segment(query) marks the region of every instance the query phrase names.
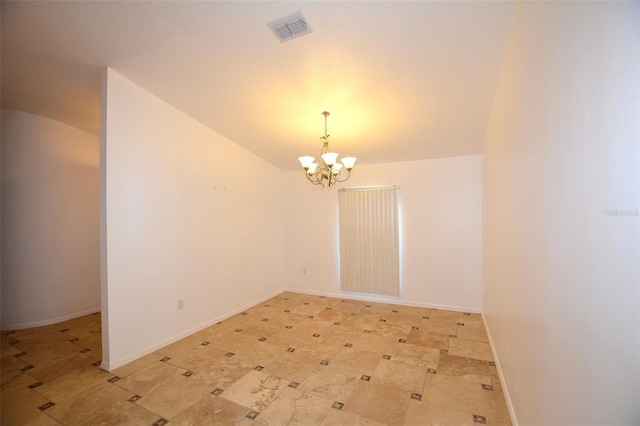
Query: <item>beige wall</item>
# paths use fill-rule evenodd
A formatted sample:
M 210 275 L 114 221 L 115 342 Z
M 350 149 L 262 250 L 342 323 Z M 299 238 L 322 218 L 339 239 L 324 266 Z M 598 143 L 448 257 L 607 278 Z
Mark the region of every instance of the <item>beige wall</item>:
M 638 424 L 640 393 L 639 202 L 640 83 L 639 44 L 640 3 L 606 2 L 519 2 L 491 117 L 483 156 L 484 250 L 483 280 L 485 299 L 483 309 L 518 422 L 523 425 L 587 425 Z
M 481 156 L 475 155 L 427 160 L 356 166 L 349 181 L 338 187 L 356 187 L 396 185 L 400 186 L 401 276 L 401 297 L 382 297 L 388 301 L 417 305 L 479 312 L 481 305 L 481 239 L 482 235 Z M 285 210 L 286 218 L 285 241 L 286 283 L 288 288 L 321 294 L 345 294 L 340 291 L 339 272 L 338 206 L 337 188 L 323 191 L 306 181 L 303 171 L 285 173 L 287 193 Z M 361 297 L 363 294 L 349 293 L 348 297 Z M 364 297 L 376 298 L 375 294 Z
M 61 123 L 43 117 L 12 110 L 2 110 L 2 329 L 23 328 L 53 323 L 98 310 L 100 306 L 99 265 L 99 138 Z
M 102 131 L 102 240 L 103 366 L 112 369 L 195 331 L 280 290 L 282 286 L 282 208 L 281 171 L 274 167 L 109 69 L 106 73 Z M 178 300 L 183 300 L 184 309 L 178 310 Z

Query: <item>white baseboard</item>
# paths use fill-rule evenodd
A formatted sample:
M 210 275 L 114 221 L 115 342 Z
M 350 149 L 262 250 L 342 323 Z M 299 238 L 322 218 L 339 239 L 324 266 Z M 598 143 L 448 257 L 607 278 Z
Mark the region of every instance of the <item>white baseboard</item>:
M 103 360 L 100 367 L 104 370 L 109 371 L 116 369 L 175 342 L 198 332 L 210 326 L 242 312 L 254 306 L 272 298 L 284 292 L 284 289 L 280 289 L 275 292 L 261 298 L 232 311 L 219 316 L 213 319 L 185 331 L 177 335 L 158 343 L 148 347 L 141 351 L 118 360 L 106 362 Z
M 399 298 L 393 296 L 389 296 L 370 294 L 363 295 L 362 293 L 348 292 L 335 293 L 325 292 L 321 292 L 303 289 L 294 289 L 290 288 L 285 290 L 289 292 L 306 294 L 329 297 L 362 301 L 377 303 L 396 304 L 396 305 L 416 307 L 432 309 L 448 310 L 469 313 L 481 313 L 481 309 L 473 308 L 423 303 L 405 301 Z
M 20 330 L 30 328 L 38 327 L 58 323 L 77 318 L 83 316 L 93 314 L 101 311 L 101 307 L 98 307 L 90 309 L 58 317 L 40 321 L 34 321 L 25 323 L 7 324 L 2 324 L 1 328 L 3 331 L 10 330 Z
M 507 384 L 504 378 L 497 353 L 494 346 L 490 331 L 484 313 L 481 313 L 485 329 L 488 339 L 490 347 L 502 387 L 505 398 L 506 403 L 510 418 L 513 426 L 518 426 L 518 424 L 513 405 L 510 396 Z

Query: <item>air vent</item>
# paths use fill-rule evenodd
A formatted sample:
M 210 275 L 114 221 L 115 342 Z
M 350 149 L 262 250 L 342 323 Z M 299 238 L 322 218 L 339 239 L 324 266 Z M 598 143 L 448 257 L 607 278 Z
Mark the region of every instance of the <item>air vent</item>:
M 312 32 L 311 28 L 306 21 L 299 10 L 298 12 L 291 14 L 279 19 L 272 21 L 267 24 L 272 31 L 281 42 L 288 41 Z

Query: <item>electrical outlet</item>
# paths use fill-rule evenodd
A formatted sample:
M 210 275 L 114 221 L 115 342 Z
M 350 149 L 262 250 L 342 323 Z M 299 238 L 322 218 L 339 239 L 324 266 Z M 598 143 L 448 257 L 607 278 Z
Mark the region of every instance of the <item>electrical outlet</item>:
M 304 267 L 302 273 L 303 271 L 303 275 L 306 275 L 307 273 L 307 269 L 308 268 Z
M 184 301 L 183 299 L 179 299 L 177 302 L 178 308 L 178 310 L 182 310 L 184 307 Z

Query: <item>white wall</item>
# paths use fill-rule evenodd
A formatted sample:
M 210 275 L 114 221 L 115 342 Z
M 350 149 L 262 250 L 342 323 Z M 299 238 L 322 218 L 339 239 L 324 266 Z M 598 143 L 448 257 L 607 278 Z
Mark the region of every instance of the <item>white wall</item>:
M 2 110 L 2 329 L 24 328 L 52 323 L 99 310 L 100 304 L 99 232 L 99 138 L 64 124 L 39 116 L 12 110 Z
M 109 69 L 105 73 L 103 84 L 102 196 L 103 311 L 103 368 L 112 369 L 194 331 L 281 289 L 283 268 L 282 209 L 282 172 Z M 178 310 L 178 299 L 184 300 L 184 310 Z
M 481 190 L 481 156 L 476 155 L 440 159 L 355 166 L 349 181 L 337 187 L 356 187 L 398 185 L 400 189 L 401 229 L 401 294 L 400 298 L 386 297 L 387 300 L 409 304 L 473 311 L 479 311 L 481 303 L 481 215 L 482 211 Z M 301 171 L 285 173 L 287 193 L 285 213 L 286 221 L 286 283 L 289 288 L 324 294 L 343 294 L 353 297 L 358 293 L 341 293 L 339 279 L 338 201 L 337 189 L 322 191 L 310 184 Z M 366 295 L 372 299 L 380 296 Z
M 483 162 L 484 242 L 484 313 L 518 422 L 524 425 L 581 424 L 640 424 L 639 276 L 639 102 L 639 41 L 640 3 L 604 2 L 519 2 L 488 130 Z M 627 211 L 619 216 L 607 215 L 607 211 Z

